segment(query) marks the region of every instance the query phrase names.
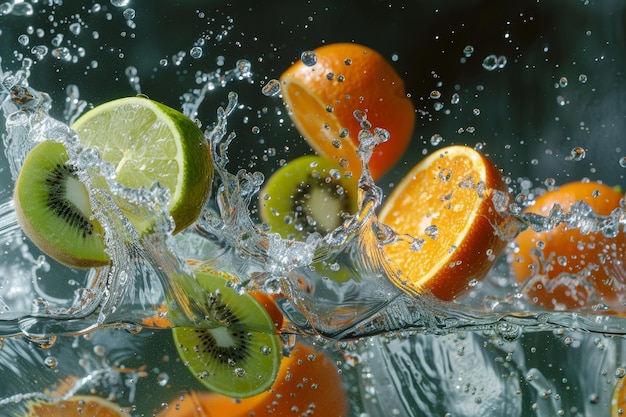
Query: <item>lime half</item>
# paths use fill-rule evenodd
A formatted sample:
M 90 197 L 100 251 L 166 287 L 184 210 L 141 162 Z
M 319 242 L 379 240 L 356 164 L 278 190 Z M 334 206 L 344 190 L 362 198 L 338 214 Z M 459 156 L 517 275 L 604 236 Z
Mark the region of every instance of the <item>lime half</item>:
M 138 96 L 114 100 L 98 106 L 81 116 L 72 127 L 77 133 L 84 146 L 98 149 L 103 160 L 115 165 L 118 183 L 130 188 L 151 187 L 156 181 L 169 189 L 171 196 L 169 211 L 175 222 L 175 234 L 194 222 L 200 214 L 209 197 L 213 176 L 213 167 L 207 139 L 197 125 L 185 115 L 176 110 L 144 97 Z M 138 229 L 142 229 L 146 226 L 138 226 L 133 222 Z M 132 216 L 128 216 L 132 223 Z

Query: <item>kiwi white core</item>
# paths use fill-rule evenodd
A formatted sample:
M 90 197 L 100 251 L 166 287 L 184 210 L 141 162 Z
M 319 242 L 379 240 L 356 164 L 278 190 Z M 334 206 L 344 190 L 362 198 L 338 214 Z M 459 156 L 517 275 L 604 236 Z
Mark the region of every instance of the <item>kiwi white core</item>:
M 65 194 L 65 198 L 73 203 L 80 212 L 87 218 L 91 218 L 91 208 L 88 196 L 88 191 L 83 183 L 77 179 L 70 176 L 66 178 Z
M 322 204 L 315 204 L 315 210 L 311 210 L 311 214 L 321 229 L 330 231 L 339 226 L 340 221 L 339 216 L 342 211 L 342 205 L 338 198 L 329 198 L 328 193 L 324 192 L 324 190 L 318 187 L 311 187 L 309 194 L 309 199 L 312 203 L 319 202 Z
M 220 347 L 228 348 L 236 346 L 236 345 L 227 327 L 219 327 L 208 330 L 214 339 L 216 344 Z

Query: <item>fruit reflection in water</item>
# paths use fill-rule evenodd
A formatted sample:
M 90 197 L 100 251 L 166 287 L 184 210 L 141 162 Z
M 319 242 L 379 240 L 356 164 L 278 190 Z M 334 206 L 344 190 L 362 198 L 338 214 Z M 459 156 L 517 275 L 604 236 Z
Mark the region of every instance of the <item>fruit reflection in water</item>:
M 395 284 L 409 293 L 423 293 L 426 289 L 442 300 L 452 300 L 470 288 L 472 283 L 481 278 L 487 273 L 506 244 L 498 232 L 498 227 L 503 226 L 505 219 L 501 211 L 507 207 L 508 197 L 507 189 L 497 168 L 479 152 L 466 146 L 450 146 L 436 151 L 416 165 L 396 187 L 383 205 L 379 217 L 381 222 L 392 227 L 397 234 L 410 234 L 415 240 L 401 236 L 382 247 L 397 273 L 392 277 Z
M 330 357 L 299 340 L 288 357 L 283 360 L 276 381 L 269 390 L 253 397 L 239 400 L 208 392 L 194 392 L 182 394 L 170 403 L 167 410 L 163 411 L 158 417 L 197 417 L 202 416 L 227 417 L 246 417 L 250 416 L 261 417 L 265 416 L 272 417 L 309 415 L 322 416 L 345 417 L 349 414 L 348 400 L 338 369 Z
M 546 309 L 557 310 L 573 309 L 589 306 L 590 302 L 600 302 L 616 307 L 621 303 L 626 292 L 626 235 L 622 230 L 618 230 L 615 237 L 606 237 L 602 231 L 592 232 L 585 230 L 586 217 L 582 216 L 570 227 L 564 223 L 544 232 L 538 232 L 528 229 L 519 234 L 515 241 L 518 248 L 513 255 L 512 269 L 518 280 L 523 282 L 531 277 L 525 290 L 528 298 L 531 302 Z M 619 208 L 623 197 L 616 189 L 596 182 L 574 182 L 562 186 L 539 197 L 526 211 L 546 216 L 562 214 L 579 205 L 578 201 L 584 201 L 597 215 L 608 216 L 615 209 Z
M 22 417 L 131 417 L 128 413 L 119 406 L 103 398 L 89 395 L 90 396 L 75 396 L 68 399 L 55 402 L 36 401 L 29 404 L 29 413 Z
M 361 165 L 356 149 L 359 144 L 358 134 L 363 127 L 379 126 L 389 130 L 390 139 L 374 148 L 369 167 L 373 179 L 379 178 L 392 167 L 405 151 L 411 138 L 415 121 L 415 110 L 411 101 L 406 95 L 403 80 L 389 63 L 379 53 L 365 46 L 347 43 L 335 43 L 317 48 L 282 74 L 280 80 L 284 100 L 294 124 L 312 148 L 352 173 L 357 179 L 361 172 Z M 354 117 L 355 111 L 359 112 L 361 121 Z M 315 61 L 311 59 L 312 53 L 317 57 Z

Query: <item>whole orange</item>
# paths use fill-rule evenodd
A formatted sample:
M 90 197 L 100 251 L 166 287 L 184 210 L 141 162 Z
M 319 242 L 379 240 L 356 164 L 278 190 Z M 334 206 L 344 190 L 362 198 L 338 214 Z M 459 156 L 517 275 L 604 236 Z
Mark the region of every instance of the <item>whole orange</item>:
M 406 149 L 411 138 L 415 122 L 415 110 L 411 100 L 407 97 L 403 80 L 386 59 L 377 52 L 365 46 L 351 43 L 335 43 L 316 48 L 309 57 L 316 57 L 316 63 L 300 60 L 283 73 L 280 80 L 284 102 L 297 129 L 313 149 L 339 164 L 357 176 L 361 174 L 361 163 L 357 156 L 361 123 L 354 115 L 355 111 L 364 112 L 367 121 L 374 127 L 386 129 L 390 135 L 389 140 L 375 147 L 369 166 L 373 179 L 379 178 L 397 162 Z
M 515 240 L 517 248 L 514 254 L 511 266 L 515 276 L 521 282 L 528 280 L 524 291 L 531 302 L 543 308 L 555 310 L 562 310 L 589 307 L 589 302 L 601 302 L 615 306 L 622 301 L 626 293 L 626 234 L 622 228 L 615 237 L 607 237 L 601 232 L 590 233 L 582 232 L 580 228 L 560 224 L 548 231 L 536 232 L 530 228 L 519 234 Z M 581 200 L 589 205 L 597 215 L 606 216 L 621 205 L 622 194 L 612 187 L 595 182 L 573 182 L 541 195 L 525 212 L 548 216 L 555 204 L 559 204 L 564 213 L 568 212 L 573 204 Z

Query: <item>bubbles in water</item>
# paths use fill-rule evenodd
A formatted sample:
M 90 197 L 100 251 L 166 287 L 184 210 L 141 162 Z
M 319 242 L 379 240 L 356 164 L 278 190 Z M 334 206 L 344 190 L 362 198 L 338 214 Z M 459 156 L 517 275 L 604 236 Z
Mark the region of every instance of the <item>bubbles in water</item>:
M 563 88 L 567 86 L 568 84 L 568 79 L 565 77 L 561 77 L 559 80 L 559 86 Z
M 58 360 L 53 356 L 49 356 L 44 359 L 44 363 L 48 368 L 53 369 L 57 367 L 58 365 Z
M 116 7 L 124 7 L 128 5 L 129 4 L 129 0 L 110 0 L 111 4 Z
M 459 103 L 460 101 L 460 97 L 458 93 L 454 93 L 451 98 L 451 104 L 455 105 Z
M 586 83 L 588 79 L 587 75 L 584 74 L 580 74 L 578 78 L 578 80 L 579 82 L 584 84 L 585 83 Z
M 306 51 L 302 52 L 301 56 L 301 60 L 303 64 L 309 67 L 314 66 L 317 62 L 317 56 L 315 52 L 308 50 L 310 51 Z
M 30 40 L 28 36 L 28 35 L 23 34 L 18 37 L 18 41 L 20 44 L 25 46 L 28 45 L 28 44 Z
M 571 159 L 575 161 L 580 161 L 585 158 L 586 154 L 586 151 L 581 147 L 576 147 L 571 150 Z
M 498 59 L 495 54 L 490 54 L 492 55 L 489 55 L 483 60 L 482 65 L 486 70 L 491 71 L 495 70 L 498 66 Z
M 131 8 L 129 8 L 124 10 L 123 15 L 124 19 L 129 20 L 135 19 L 136 13 L 135 9 Z
M 430 142 L 432 146 L 436 146 L 440 144 L 444 139 L 440 134 L 433 134 L 430 139 Z
M 442 96 L 441 95 L 440 91 L 436 90 L 434 90 L 430 92 L 430 98 L 433 99 L 438 99 Z
M 195 59 L 199 59 L 203 54 L 203 49 L 197 46 L 195 46 L 191 48 L 190 52 L 190 56 Z
M 463 49 L 463 53 L 465 57 L 470 57 L 473 53 L 475 49 L 472 45 L 468 45 Z
M 81 24 L 76 22 L 70 24 L 69 29 L 74 35 L 79 35 L 81 30 Z
M 272 79 L 267 82 L 267 84 L 262 87 L 262 93 L 266 96 L 275 96 L 279 94 L 280 90 L 280 81 L 276 79 Z

